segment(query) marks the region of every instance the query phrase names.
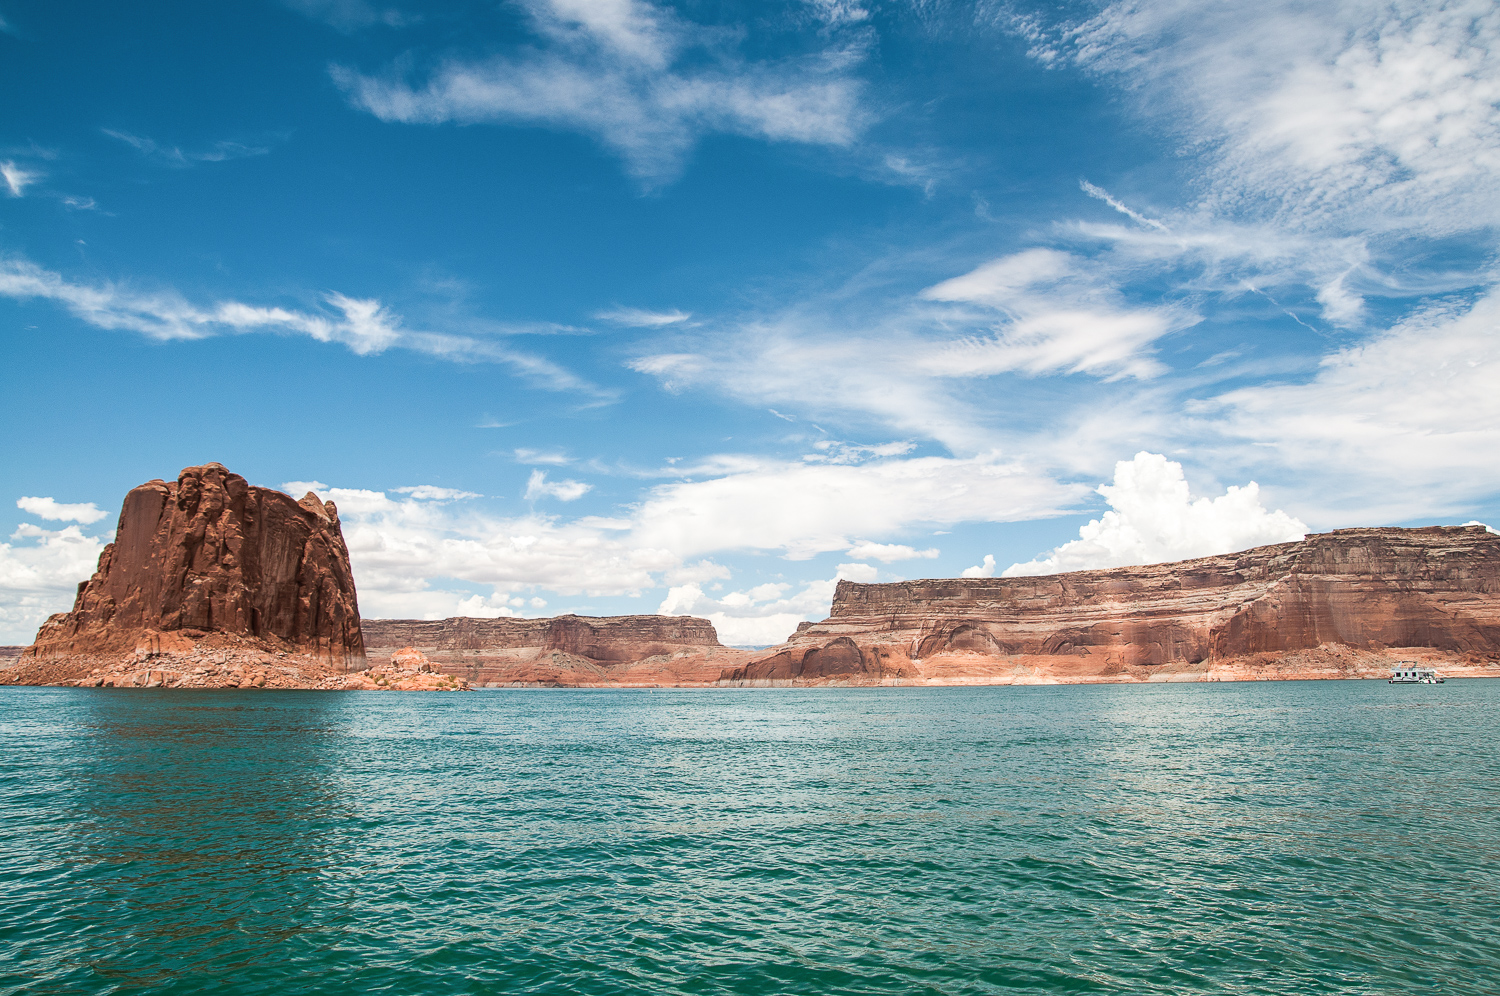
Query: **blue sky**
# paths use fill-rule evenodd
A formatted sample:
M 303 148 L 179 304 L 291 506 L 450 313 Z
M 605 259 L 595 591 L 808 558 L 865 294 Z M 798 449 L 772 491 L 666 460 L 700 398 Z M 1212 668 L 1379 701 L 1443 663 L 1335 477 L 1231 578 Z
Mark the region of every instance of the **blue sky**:
M 684 611 L 711 617 L 728 643 L 768 644 L 826 611 L 834 581 L 1045 572 L 1200 556 L 1345 526 L 1499 521 L 1496 248 L 1500 206 L 1500 16 L 1490 3 L 1036 4 L 915 2 L 651 3 L 640 0 L 388 3 L 347 0 L 70 5 L 0 0 L 0 325 L 7 415 L 0 492 L 0 642 L 25 642 L 90 571 L 130 486 L 214 459 L 262 486 L 317 489 L 339 503 L 367 617 Z

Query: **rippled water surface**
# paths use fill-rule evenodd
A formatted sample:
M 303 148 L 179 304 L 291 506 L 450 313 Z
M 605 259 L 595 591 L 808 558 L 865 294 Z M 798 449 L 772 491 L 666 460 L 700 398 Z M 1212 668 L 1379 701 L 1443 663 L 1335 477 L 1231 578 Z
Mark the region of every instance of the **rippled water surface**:
M 0 993 L 819 993 L 1500 993 L 1500 681 L 1405 687 L 1365 682 L 952 689 L 532 691 L 421 694 L 0 689 Z

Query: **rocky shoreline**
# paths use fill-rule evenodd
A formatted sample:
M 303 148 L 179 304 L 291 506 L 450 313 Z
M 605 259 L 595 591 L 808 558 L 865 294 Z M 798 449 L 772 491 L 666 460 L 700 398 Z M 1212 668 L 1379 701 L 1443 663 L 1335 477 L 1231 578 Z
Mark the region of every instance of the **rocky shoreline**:
M 0 684 L 69 686 L 91 688 L 243 689 L 409 691 L 469 691 L 467 680 L 440 672 L 421 654 L 408 648 L 392 656 L 391 662 L 358 671 L 343 671 L 323 658 L 302 654 L 281 653 L 275 654 L 234 647 L 199 646 L 188 652 L 165 651 L 135 654 L 123 659 L 115 655 L 76 655 L 20 661 L 0 670 Z

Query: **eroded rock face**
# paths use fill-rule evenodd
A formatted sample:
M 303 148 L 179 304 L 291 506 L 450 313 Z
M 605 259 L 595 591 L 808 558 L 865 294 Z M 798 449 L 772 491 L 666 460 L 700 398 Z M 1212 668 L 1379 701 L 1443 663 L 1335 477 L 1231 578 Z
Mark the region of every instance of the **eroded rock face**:
M 743 662 L 750 654 L 720 645 L 712 624 L 706 619 L 682 616 L 585 617 L 568 615 L 538 619 L 456 617 L 442 620 L 364 620 L 363 629 L 372 656 L 393 652 L 397 648 L 413 648 L 430 658 L 433 665 L 478 685 L 552 685 L 557 686 L 706 684 L 716 682 L 723 669 Z
M 1155 667 L 1183 673 L 1270 668 L 1278 656 L 1348 647 L 1378 654 L 1419 647 L 1487 667 L 1500 655 L 1500 537 L 1476 526 L 1414 529 L 1351 529 L 1309 536 L 1304 541 L 1175 563 L 1024 578 L 926 580 L 872 585 L 839 582 L 829 619 L 799 631 L 787 643 L 723 674 L 724 682 L 965 682 L 1003 678 L 1007 673 L 1054 680 L 1145 680 Z
M 36 659 L 134 654 L 142 658 L 186 654 L 199 644 L 301 654 L 346 667 L 364 667 L 364 649 L 354 583 L 335 505 L 309 493 L 299 501 L 277 491 L 253 486 L 218 463 L 184 469 L 175 482 L 151 481 L 130 491 L 122 506 L 115 542 L 104 549 L 94 576 L 80 586 L 73 611 L 49 618 L 25 656 Z

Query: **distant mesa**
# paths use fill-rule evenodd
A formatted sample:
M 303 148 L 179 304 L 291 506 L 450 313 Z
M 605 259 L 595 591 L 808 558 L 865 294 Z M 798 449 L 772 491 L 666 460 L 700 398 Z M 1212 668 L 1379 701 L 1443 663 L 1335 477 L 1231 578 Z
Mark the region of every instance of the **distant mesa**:
M 1480 526 L 1348 529 L 1236 553 L 1165 564 L 1019 578 L 918 580 L 889 584 L 838 583 L 830 617 L 720 676 L 723 684 L 964 684 L 1346 677 L 1387 677 L 1394 660 L 1429 660 L 1454 675 L 1500 676 L 1500 538 Z
M 610 617 L 562 616 L 541 619 L 459 617 L 440 620 L 364 620 L 363 628 L 372 656 L 382 656 L 402 647 L 416 648 L 442 669 L 479 686 L 564 686 L 639 687 L 716 684 L 723 670 L 740 665 L 752 656 L 749 652 L 722 646 L 710 620 L 685 616 L 642 615 Z
M 218 463 L 183 469 L 174 483 L 155 479 L 131 490 L 123 502 L 115 540 L 103 550 L 94 576 L 80 585 L 73 611 L 49 617 L 17 666 L 5 672 L 7 682 L 44 683 L 77 679 L 96 671 L 114 673 L 131 664 L 146 664 L 157 658 L 196 658 L 200 666 L 245 668 L 264 665 L 263 658 L 294 657 L 308 680 L 364 666 L 365 657 L 354 581 L 336 507 L 310 493 L 298 501 L 278 491 L 253 486 Z

